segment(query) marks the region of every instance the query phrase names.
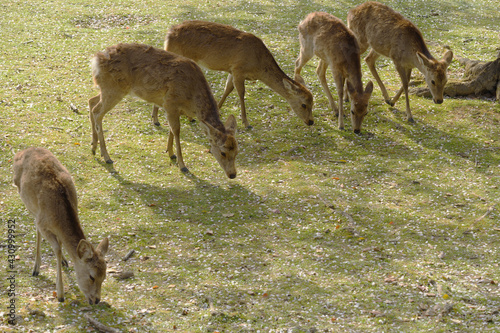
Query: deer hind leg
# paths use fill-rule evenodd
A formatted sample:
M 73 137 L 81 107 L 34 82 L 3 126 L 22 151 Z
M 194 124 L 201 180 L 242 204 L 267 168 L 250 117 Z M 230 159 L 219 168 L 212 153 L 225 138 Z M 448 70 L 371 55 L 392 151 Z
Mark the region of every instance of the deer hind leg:
M 227 79 L 226 82 L 225 90 L 218 104 L 219 109 L 221 108 L 225 101 L 228 95 L 232 92 L 234 88 L 233 79 L 233 75 L 231 74 L 229 74 Z
M 392 106 L 390 98 L 385 87 L 385 86 L 380 78 L 376 69 L 375 64 L 376 60 L 380 57 L 380 54 L 379 54 L 372 49 L 371 49 L 365 60 L 372 74 L 376 80 L 381 90 L 384 97 L 385 102 L 390 105 Z
M 408 122 L 413 123 L 415 122 L 412 115 L 410 107 L 409 96 L 408 91 L 408 87 L 412 69 L 408 69 L 397 67 L 397 70 L 401 78 L 402 83 L 402 87 L 401 88 L 396 95 L 393 100 L 394 103 L 398 100 L 403 91 L 405 92 L 406 102 L 406 110 L 407 118 Z
M 167 112 L 167 117 L 170 129 L 169 137 L 167 145 L 167 150 L 169 154 L 171 159 L 177 158 L 178 163 L 179 167 L 182 172 L 189 172 L 188 168 L 185 166 L 181 150 L 180 139 L 180 121 L 178 111 L 170 109 L 164 106 L 164 107 Z M 172 147 L 173 145 L 173 139 L 175 139 L 177 156 L 174 155 Z
M 36 253 L 34 266 L 32 274 L 32 276 L 38 276 L 40 271 L 41 259 L 41 240 L 42 236 L 40 232 L 37 228 L 36 245 Z
M 173 146 L 174 136 L 172 130 L 170 130 L 167 144 L 167 151 L 169 156 L 171 160 L 176 160 L 177 158 L 177 157 L 173 152 Z
M 156 105 L 153 106 L 152 115 L 152 120 L 155 126 L 160 126 L 160 123 L 158 117 L 158 111 L 159 107 Z
M 103 133 L 102 120 L 105 114 L 113 108 L 127 93 L 116 93 L 108 95 L 101 90 L 101 94 L 99 96 L 100 97 L 97 103 L 92 108 L 90 116 L 92 123 L 93 128 L 93 132 L 92 153 L 95 154 L 97 143 L 95 139 L 96 135 L 100 145 L 101 155 L 105 159 L 106 163 L 111 164 L 113 163 L 107 151 L 106 147 Z M 98 95 L 89 100 L 89 107 L 97 100 Z
M 329 89 L 326 78 L 326 73 L 328 66 L 326 62 L 320 59 L 319 63 L 316 69 L 316 72 L 320 82 L 327 97 L 329 101 L 330 106 L 337 116 L 339 115 L 339 110 L 336 105 L 334 101 L 333 97 Z

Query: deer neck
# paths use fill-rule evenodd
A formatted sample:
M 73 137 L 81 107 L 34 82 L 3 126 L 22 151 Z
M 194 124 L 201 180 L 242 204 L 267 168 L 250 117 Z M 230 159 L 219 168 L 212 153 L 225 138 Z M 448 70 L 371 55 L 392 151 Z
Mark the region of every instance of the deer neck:
M 362 76 L 361 67 L 360 65 L 350 69 L 349 68 L 348 73 L 347 80 L 351 85 L 358 93 L 362 93 L 363 91 L 363 84 L 361 78 Z
M 86 238 L 79 222 L 78 216 L 69 216 L 67 219 L 64 230 L 61 232 L 63 233 L 59 238 L 67 252 L 74 262 L 77 258 L 77 248 L 80 241 L 81 240 Z
M 207 94 L 203 99 L 202 97 L 200 103 L 204 103 L 204 107 L 199 109 L 204 110 L 204 111 L 199 117 L 202 123 L 204 122 L 208 124 L 222 132 L 225 133 L 225 127 L 221 120 L 217 104 L 212 94 Z
M 286 80 L 291 84 L 296 85 L 295 81 L 290 78 L 276 65 L 276 67 L 264 69 L 261 74 L 259 79 L 274 91 L 280 95 L 287 100 L 290 98 L 290 94 L 288 90 L 287 90 L 283 81 Z

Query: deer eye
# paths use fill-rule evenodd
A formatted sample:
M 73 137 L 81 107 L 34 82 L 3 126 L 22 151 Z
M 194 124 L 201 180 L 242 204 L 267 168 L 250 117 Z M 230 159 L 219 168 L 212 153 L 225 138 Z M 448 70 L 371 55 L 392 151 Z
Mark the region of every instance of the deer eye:
M 221 152 L 221 155 L 224 157 L 226 157 L 226 153 L 225 152 Z
M 436 85 L 435 81 L 433 80 L 431 81 L 432 85 Z
M 305 108 L 307 107 L 306 104 L 302 104 L 302 106 L 301 104 L 302 108 L 306 109 Z
M 95 282 L 95 278 L 93 276 L 89 275 L 89 279 L 90 278 L 92 282 Z

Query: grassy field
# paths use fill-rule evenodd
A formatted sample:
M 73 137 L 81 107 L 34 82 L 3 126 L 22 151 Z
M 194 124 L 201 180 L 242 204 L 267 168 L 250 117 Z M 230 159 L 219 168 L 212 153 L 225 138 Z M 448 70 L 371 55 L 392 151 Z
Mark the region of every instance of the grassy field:
M 230 181 L 208 151 L 209 144 L 198 124 L 182 120 L 181 139 L 185 162 L 191 173 L 184 175 L 165 153 L 169 127 L 161 112 L 162 127 L 155 127 L 150 120 L 151 105 L 128 96 L 103 119 L 108 151 L 115 162 L 112 166 L 90 153 L 91 131 L 86 100 L 98 93 L 91 80 L 90 59 L 94 53 L 119 42 L 139 42 L 161 47 L 168 27 L 187 19 L 201 19 L 230 24 L 262 38 L 284 71 L 291 77 L 299 50 L 297 24 L 311 11 L 326 11 L 345 21 L 348 9 L 362 1 L 156 1 L 99 1 L 82 0 L 2 1 L 0 67 L 0 266 L 2 281 L 0 330 L 18 332 L 92 332 L 96 330 L 84 317 L 85 313 L 106 325 L 127 332 L 495 332 L 500 320 L 500 205 L 500 105 L 491 99 L 448 99 L 440 106 L 427 99 L 410 96 L 415 125 L 407 123 L 402 98 L 394 108 L 385 104 L 379 88 L 375 86 L 361 135 L 355 135 L 347 118 L 345 131 L 340 131 L 315 73 L 316 58 L 301 73 L 315 97 L 314 126 L 306 127 L 281 97 L 259 82 L 248 82 L 246 99 L 251 131 L 243 128 L 238 117 L 238 177 Z M 94 244 L 109 235 L 108 276 L 103 285 L 102 303 L 90 308 L 77 286 L 72 266 L 64 272 L 66 301 L 60 304 L 55 297 L 55 256 L 44 241 L 41 274 L 31 277 L 36 233 L 33 221 L 12 184 L 12 154 L 32 145 L 49 148 L 71 172 L 78 191 L 80 216 L 86 235 Z M 407 2 L 384 1 L 419 25 L 433 55 L 440 58 L 448 45 L 456 55 L 483 60 L 494 60 L 499 50 L 500 12 L 497 1 L 477 0 L 445 1 L 415 0 Z M 9 287 L 7 253 L 8 220 L 15 220 L 16 250 L 15 273 L 16 313 L 20 322 L 15 326 L 8 324 Z M 393 96 L 401 83 L 389 59 L 379 59 L 379 73 Z M 216 99 L 222 95 L 226 74 L 206 71 Z M 233 91 L 221 110 L 222 118 L 241 113 L 237 96 Z M 464 70 L 454 61 L 449 68 L 449 77 L 460 78 Z M 374 79 L 363 61 L 364 82 Z M 118 279 L 120 272 L 133 272 L 131 279 Z M 136 251 L 128 261 L 121 260 L 131 249 Z M 414 69 L 415 81 L 424 77 Z

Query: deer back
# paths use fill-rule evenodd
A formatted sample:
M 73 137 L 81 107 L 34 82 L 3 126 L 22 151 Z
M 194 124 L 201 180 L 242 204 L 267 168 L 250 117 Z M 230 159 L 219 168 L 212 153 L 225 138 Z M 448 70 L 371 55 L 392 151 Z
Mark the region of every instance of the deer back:
M 192 117 L 200 116 L 202 111 L 208 109 L 216 109 L 216 102 L 201 70 L 193 61 L 173 53 L 142 44 L 118 44 L 107 48 L 104 52 L 100 52 L 95 55 L 92 64 L 94 80 L 101 90 L 102 94 L 134 95 L 148 102 L 161 106 L 165 103 L 176 103 L 185 114 Z
M 298 28 L 300 35 L 306 41 L 305 45 L 307 45 L 313 49 L 313 53 L 325 61 L 331 66 L 333 71 L 340 73 L 357 89 L 362 90 L 361 76 L 362 76 L 360 60 L 360 49 L 355 36 L 345 24 L 338 18 L 330 14 L 322 12 L 315 12 L 310 14 L 299 24 Z
M 228 25 L 211 22 L 201 21 L 186 21 L 178 25 L 172 26 L 166 36 L 165 41 L 165 50 L 190 58 L 203 67 L 213 70 L 232 72 L 234 67 L 250 76 L 246 79 L 260 79 L 259 74 L 265 67 L 278 67 L 272 55 L 261 39 L 252 34 L 244 32 Z

